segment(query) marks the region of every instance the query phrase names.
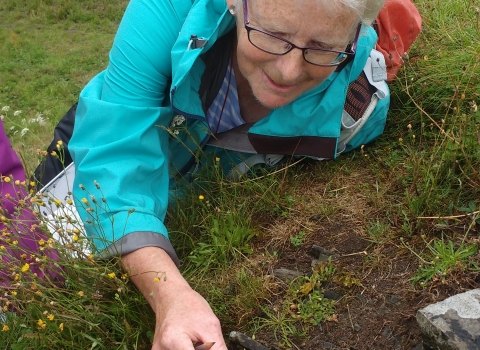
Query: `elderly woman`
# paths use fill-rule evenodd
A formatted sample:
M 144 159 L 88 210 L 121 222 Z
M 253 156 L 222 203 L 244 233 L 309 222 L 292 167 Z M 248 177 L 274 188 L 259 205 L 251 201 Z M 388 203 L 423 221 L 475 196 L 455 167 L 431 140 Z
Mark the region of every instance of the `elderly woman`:
M 192 156 L 197 149 L 229 148 L 248 158 L 247 154 L 303 155 L 315 158 L 333 158 L 339 153 L 370 141 L 382 132 L 388 104 L 387 92 L 379 90 L 375 104 L 370 105 L 371 93 L 363 104 L 376 112 L 367 120 L 361 120 L 366 107 L 353 105 L 349 114 L 344 110 L 347 90 L 362 77 L 367 91 L 377 91 L 376 84 L 383 84 L 362 73 L 376 41 L 376 33 L 369 26 L 380 10 L 384 0 L 242 0 L 131 0 L 116 35 L 107 69 L 92 80 L 81 93 L 76 114 L 75 127 L 69 146 L 77 169 L 74 190 L 76 199 L 86 197 L 83 187 L 94 196 L 107 198 L 109 212 L 99 213 L 99 220 L 92 223 L 87 212 L 79 210 L 88 233 L 92 236 L 97 248 L 105 254 L 121 254 L 124 265 L 131 273 L 133 281 L 149 302 L 156 314 L 156 325 L 153 349 L 193 349 L 192 342 L 215 342 L 214 350 L 226 349 L 219 322 L 206 301 L 190 287 L 177 269 L 178 259 L 169 241 L 164 222 L 172 177 L 187 175 L 199 158 Z M 232 158 L 230 154 L 222 159 L 226 169 L 239 169 L 239 165 L 229 163 Z M 156 273 L 151 271 L 166 272 L 167 280 L 161 283 L 153 283 Z M 223 137 L 233 131 L 234 137 Z M 354 118 L 355 110 L 363 110 Z

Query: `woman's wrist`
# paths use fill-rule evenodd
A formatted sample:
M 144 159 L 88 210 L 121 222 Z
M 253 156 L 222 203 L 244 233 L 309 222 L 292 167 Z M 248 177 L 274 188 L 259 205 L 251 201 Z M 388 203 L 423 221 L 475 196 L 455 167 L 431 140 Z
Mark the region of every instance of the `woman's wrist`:
M 180 290 L 186 290 L 191 288 L 167 253 L 163 249 L 156 247 L 146 247 L 137 250 L 122 257 L 122 262 L 132 281 L 147 300 L 154 311 L 158 309 L 159 305 L 164 305 L 177 295 Z

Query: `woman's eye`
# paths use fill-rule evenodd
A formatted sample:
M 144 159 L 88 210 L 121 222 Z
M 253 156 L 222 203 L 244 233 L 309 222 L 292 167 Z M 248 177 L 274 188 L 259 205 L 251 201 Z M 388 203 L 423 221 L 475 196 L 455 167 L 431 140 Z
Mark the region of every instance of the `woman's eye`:
M 285 33 L 279 32 L 268 32 L 271 34 L 277 37 L 281 38 L 285 38 L 286 34 L 285 36 Z
M 324 49 L 328 50 L 331 49 L 331 48 L 324 44 L 319 42 L 315 43 L 314 44 L 312 47 L 312 48 L 319 49 Z

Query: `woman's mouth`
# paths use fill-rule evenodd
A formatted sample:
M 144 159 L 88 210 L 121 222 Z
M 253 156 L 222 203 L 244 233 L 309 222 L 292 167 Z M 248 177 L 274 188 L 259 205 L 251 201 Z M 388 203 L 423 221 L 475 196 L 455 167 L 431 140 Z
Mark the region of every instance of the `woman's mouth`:
M 285 85 L 279 84 L 277 83 L 273 80 L 264 72 L 263 72 L 265 80 L 267 84 L 267 85 L 272 91 L 280 93 L 288 93 L 294 90 L 298 85 L 298 84 L 289 85 Z

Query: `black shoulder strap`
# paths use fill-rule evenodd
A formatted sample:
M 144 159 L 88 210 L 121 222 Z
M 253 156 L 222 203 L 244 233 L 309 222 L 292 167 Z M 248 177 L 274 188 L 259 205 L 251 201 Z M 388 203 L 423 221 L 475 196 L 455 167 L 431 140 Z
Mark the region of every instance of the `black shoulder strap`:
M 202 106 L 205 114 L 213 102 L 221 86 L 226 73 L 232 47 L 236 33 L 236 29 L 234 28 L 215 42 L 211 49 L 201 56 L 201 58 L 206 65 L 204 73 L 202 77 L 199 91 L 199 95 L 202 102 Z
M 35 171 L 32 179 L 36 184 L 37 191 L 53 179 L 71 163 L 72 163 L 72 159 L 68 149 L 68 144 L 73 133 L 77 103 L 75 103 L 65 115 L 61 119 L 54 129 L 54 139 L 48 147 L 46 156 L 38 166 Z M 64 156 L 62 157 L 52 156 L 53 151 L 59 152 L 57 149 L 57 144 L 60 139 L 63 143 L 63 150 Z M 63 157 L 63 161 L 59 160 Z

